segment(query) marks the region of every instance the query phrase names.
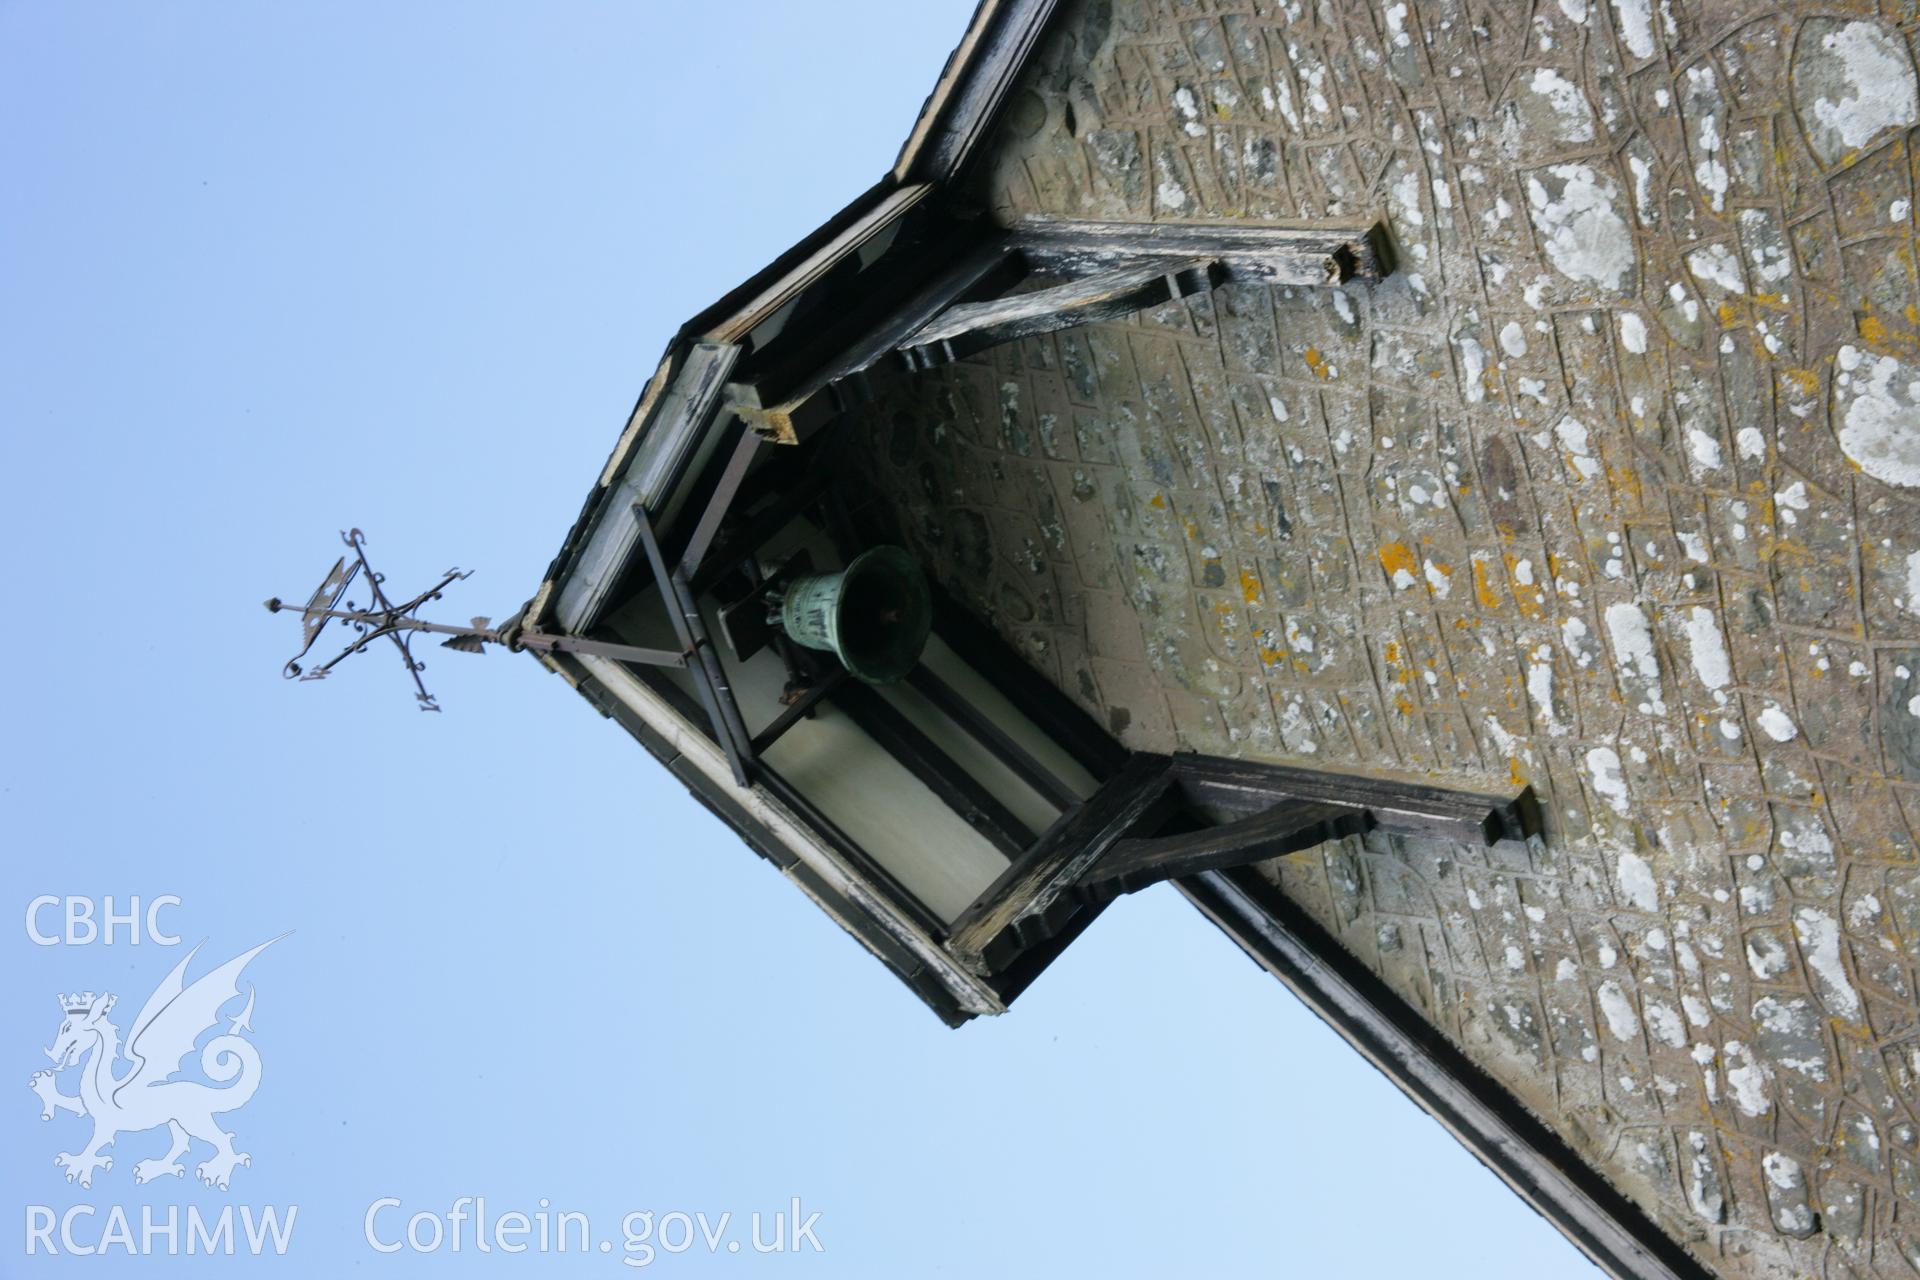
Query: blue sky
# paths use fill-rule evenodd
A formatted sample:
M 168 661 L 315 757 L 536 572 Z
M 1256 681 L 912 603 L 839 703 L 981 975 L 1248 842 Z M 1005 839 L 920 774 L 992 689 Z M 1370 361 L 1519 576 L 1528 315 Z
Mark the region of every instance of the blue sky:
M 673 328 L 836 210 L 887 167 L 972 8 L 965 0 L 826 4 L 0 5 L 0 523 L 15 585 L 0 643 L 0 784 L 1 1057 L 0 1120 L 0 1274 L 626 1274 L 622 1255 L 377 1254 L 362 1233 L 369 1204 L 399 1199 L 380 1229 L 484 1195 L 493 1211 L 577 1210 L 614 1241 L 628 1211 L 747 1216 L 804 1203 L 824 1254 L 656 1253 L 649 1271 L 892 1276 L 921 1273 L 1534 1276 L 1585 1271 L 1572 1249 L 1168 889 L 1121 901 L 1006 1016 L 952 1032 L 683 793 L 631 742 L 527 658 L 425 652 L 443 715 L 420 715 L 390 654 L 360 656 L 324 685 L 282 682 L 294 625 L 258 603 L 311 590 L 357 523 L 393 587 L 406 591 L 453 563 L 477 572 L 444 603 L 447 617 L 510 613 L 536 585 Z M 189 946 L 206 938 L 194 974 L 291 929 L 248 968 L 262 1073 L 256 1098 L 224 1119 L 253 1158 L 224 1193 L 173 1177 L 135 1187 L 130 1166 L 166 1146 L 162 1130 L 124 1135 L 88 1191 L 64 1183 L 52 1159 L 85 1141 L 79 1117 L 42 1121 L 26 1084 L 61 1022 L 58 992 L 115 990 L 121 1028 Z M 118 1261 L 25 1253 L 29 1208 L 82 1205 L 80 1241 L 97 1240 L 109 1206 L 299 1206 L 286 1257 Z M 36 946 L 24 925 L 35 896 L 180 898 L 160 919 L 183 942 Z

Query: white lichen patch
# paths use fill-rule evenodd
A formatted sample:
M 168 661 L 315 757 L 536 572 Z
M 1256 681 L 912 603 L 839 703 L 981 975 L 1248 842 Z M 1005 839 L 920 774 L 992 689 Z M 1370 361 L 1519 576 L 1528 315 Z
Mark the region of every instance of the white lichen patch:
M 1724 1047 L 1724 1058 L 1727 1063 L 1726 1078 L 1736 1105 L 1742 1112 L 1751 1117 L 1758 1117 L 1767 1113 L 1773 1105 L 1768 1090 L 1770 1071 L 1741 1041 L 1728 1041 Z
M 1555 434 L 1566 456 L 1568 463 L 1583 480 L 1592 478 L 1600 472 L 1601 464 L 1592 454 L 1589 428 L 1579 420 L 1569 416 L 1564 418 L 1556 425 Z
M 1769 1152 L 1762 1158 L 1762 1167 L 1769 1185 L 1769 1201 L 1772 1218 L 1777 1228 L 1788 1235 L 1803 1236 L 1812 1232 L 1816 1223 L 1815 1215 L 1806 1198 L 1807 1190 L 1803 1170 L 1798 1161 L 1781 1152 Z
M 1802 907 L 1794 915 L 1794 928 L 1813 978 L 1815 987 L 1832 1013 L 1848 1018 L 1858 1017 L 1861 1007 L 1859 998 L 1849 979 L 1840 954 L 1840 937 L 1838 923 L 1832 916 L 1813 907 Z
M 1645 1007 L 1647 1025 L 1657 1039 L 1673 1048 L 1684 1048 L 1688 1039 L 1685 1026 L 1678 1012 L 1667 1005 L 1650 1000 Z
M 1726 688 L 1732 678 L 1730 658 L 1716 614 L 1708 608 L 1695 606 L 1688 611 L 1684 621 L 1684 629 L 1688 641 L 1693 669 L 1703 685 L 1711 692 Z
M 1527 679 L 1528 691 L 1549 733 L 1557 735 L 1567 732 L 1567 727 L 1558 722 L 1553 703 L 1553 669 L 1550 658 L 1535 657 L 1529 664 Z
M 1724 209 L 1730 182 L 1730 175 L 1725 160 L 1726 141 L 1722 126 L 1725 103 L 1710 62 L 1686 68 L 1684 73 L 1687 115 L 1694 121 L 1692 149 L 1696 162 L 1693 170 L 1695 181 L 1707 197 L 1709 207 L 1717 213 Z
M 1583 164 L 1552 165 L 1541 174 L 1528 177 L 1527 188 L 1530 211 L 1550 263 L 1569 279 L 1617 291 L 1626 291 L 1636 261 L 1632 235 L 1618 208 L 1619 191 L 1612 179 Z
M 1666 711 L 1651 629 L 1645 613 L 1634 603 L 1620 602 L 1608 606 L 1604 615 L 1612 645 L 1616 667 L 1624 687 L 1641 697 L 1637 708 L 1645 714 L 1664 715 Z
M 1584 757 L 1594 791 L 1617 813 L 1624 816 L 1630 812 L 1630 801 L 1618 754 L 1612 747 L 1601 746 L 1590 749 Z
M 1920 371 L 1892 356 L 1875 356 L 1846 344 L 1836 354 L 1835 405 L 1841 424 L 1837 437 L 1845 454 L 1868 475 L 1889 484 L 1913 488 L 1920 487 Z
M 1705 470 L 1718 470 L 1724 467 L 1724 455 L 1718 438 L 1697 427 L 1688 427 L 1686 436 L 1689 454 L 1698 467 Z
M 1567 143 L 1592 142 L 1595 137 L 1595 128 L 1590 106 L 1584 92 L 1558 70 L 1551 68 L 1538 68 L 1528 83 L 1528 90 L 1544 105 L 1546 117 L 1552 121 L 1552 134 L 1559 141 Z
M 1798 42 L 1799 51 L 1791 77 L 1810 147 L 1823 163 L 1830 164 L 1876 140 L 1887 130 L 1909 127 L 1920 121 L 1920 92 L 1911 58 L 1896 32 L 1876 21 L 1809 20 Z
M 1617 1039 L 1624 1042 L 1633 1042 L 1639 1037 L 1640 1023 L 1632 1002 L 1618 981 L 1609 981 L 1601 984 L 1596 993 L 1601 1010 L 1611 1034 Z
M 1655 55 L 1655 47 L 1650 0 L 1613 0 L 1620 37 L 1632 56 L 1639 59 L 1648 59 Z
M 1784 944 L 1769 932 L 1754 933 L 1747 939 L 1745 950 L 1750 970 L 1759 981 L 1769 981 L 1785 973 L 1790 968 L 1791 960 Z
M 1755 719 L 1760 727 L 1769 737 L 1778 742 L 1791 741 L 1798 733 L 1797 727 L 1789 715 L 1776 703 L 1768 702 Z
M 1647 330 L 1645 322 L 1638 313 L 1629 311 L 1620 313 L 1618 324 L 1622 346 L 1629 352 L 1635 354 L 1644 354 L 1647 349 Z
M 1698 279 L 1710 283 L 1728 294 L 1740 294 L 1745 292 L 1745 283 L 1737 257 L 1725 244 L 1713 243 L 1688 255 L 1687 262 L 1690 272 Z
M 1658 890 L 1650 865 L 1646 859 L 1637 853 L 1623 852 L 1618 858 L 1617 877 L 1623 900 L 1641 911 L 1654 912 L 1658 910 Z

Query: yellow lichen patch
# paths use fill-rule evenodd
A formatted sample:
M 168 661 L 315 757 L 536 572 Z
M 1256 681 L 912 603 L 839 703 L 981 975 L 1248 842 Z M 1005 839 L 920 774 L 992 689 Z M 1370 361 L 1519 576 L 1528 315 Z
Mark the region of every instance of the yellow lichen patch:
M 1811 395 L 1819 391 L 1820 379 L 1818 373 L 1812 369 L 1800 368 L 1788 368 L 1780 370 L 1781 379 L 1792 384 L 1804 394 Z
M 1413 673 L 1411 667 L 1402 661 L 1402 649 L 1395 641 L 1387 641 L 1382 650 L 1385 669 L 1384 674 L 1388 684 L 1404 689 L 1413 683 Z
M 1624 504 L 1637 509 L 1642 505 L 1643 494 L 1641 481 L 1637 471 L 1630 466 L 1608 467 L 1608 476 L 1615 488 L 1619 490 Z
M 1528 557 L 1506 552 L 1503 556 L 1505 566 L 1513 584 L 1512 595 L 1518 611 L 1529 620 L 1537 620 L 1545 616 L 1546 595 L 1539 579 L 1542 570 L 1532 564 Z
M 1168 505 L 1164 494 L 1155 494 L 1149 501 L 1148 505 L 1157 510 L 1166 510 Z
M 1315 376 L 1324 379 L 1331 377 L 1331 367 L 1323 355 L 1315 347 L 1308 347 L 1304 352 L 1304 358 L 1309 368 Z
M 1509 757 L 1510 771 L 1510 781 L 1512 785 L 1519 787 L 1528 785 L 1530 781 L 1523 767 L 1521 760 L 1517 757 Z
M 1242 571 L 1239 577 L 1240 584 L 1245 601 L 1250 604 L 1256 604 L 1260 601 L 1262 592 L 1260 582 L 1256 575 L 1249 571 Z
M 1187 537 L 1191 540 L 1198 540 L 1200 537 L 1200 528 L 1195 520 L 1187 519 L 1183 523 Z
M 1402 542 L 1393 542 L 1381 546 L 1378 552 L 1380 562 L 1390 581 L 1397 587 L 1413 586 L 1418 580 L 1418 561 L 1414 552 Z

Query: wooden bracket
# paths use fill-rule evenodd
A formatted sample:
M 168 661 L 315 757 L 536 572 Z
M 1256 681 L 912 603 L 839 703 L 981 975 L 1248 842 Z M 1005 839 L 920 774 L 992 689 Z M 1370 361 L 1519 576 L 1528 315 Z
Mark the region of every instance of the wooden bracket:
M 1331 288 L 1355 279 L 1378 280 L 1393 272 L 1395 259 L 1382 223 L 1335 221 L 1232 223 L 1123 223 L 1032 217 L 974 242 L 858 342 L 772 404 L 764 404 L 749 387 L 730 388 L 728 408 L 763 440 L 795 445 L 838 415 L 870 399 L 886 378 L 947 364 L 999 344 L 1084 324 L 1113 320 L 1232 282 Z
M 1355 278 L 1379 281 L 1394 272 L 1395 260 L 1383 222 L 1313 221 L 1240 222 L 1220 224 L 1163 222 L 1141 223 L 1090 221 L 1031 216 L 1016 222 L 1008 234 L 1033 268 L 1050 274 L 1072 276 L 1124 266 L 1141 266 L 1153 260 L 1206 258 L 1218 261 L 1231 281 L 1315 287 L 1336 286 Z
M 1231 823 L 1175 835 L 1120 840 L 1085 872 L 1075 886 L 1078 894 L 1095 903 L 1142 889 L 1166 879 L 1231 868 L 1289 854 L 1350 835 L 1363 834 L 1375 826 L 1371 813 L 1363 808 L 1294 799 Z
M 1024 951 L 1057 935 L 1085 905 L 1070 890 L 1086 869 L 1115 843 L 1141 829 L 1156 829 L 1176 804 L 1167 756 L 1136 754 L 1085 803 L 1067 811 L 1025 851 L 1014 858 L 1005 872 L 954 922 L 946 942 L 950 954 L 977 974 L 989 975 L 1003 970 Z
M 957 960 L 982 977 L 1003 974 L 1026 951 L 1066 930 L 1087 911 L 1097 911 L 1116 897 L 1166 880 L 1237 868 L 1375 829 L 1394 834 L 1486 844 L 1538 834 L 1540 814 L 1529 789 L 1509 798 L 1443 790 L 1429 785 L 1182 753 L 1171 757 L 1135 754 L 1086 802 L 1068 810 L 955 922 L 946 945 Z
M 1119 318 L 1217 287 L 1227 276 L 1222 263 L 1203 259 L 1180 262 L 1162 260 L 1097 272 L 1048 288 L 980 302 L 957 304 L 908 338 L 897 351 L 910 370 L 923 370 L 954 362 L 1003 343 L 1081 325 Z

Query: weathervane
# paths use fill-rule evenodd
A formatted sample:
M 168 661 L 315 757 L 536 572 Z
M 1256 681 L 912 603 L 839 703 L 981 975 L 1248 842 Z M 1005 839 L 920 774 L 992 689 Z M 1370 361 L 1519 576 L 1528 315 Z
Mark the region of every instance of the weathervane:
M 462 626 L 430 622 L 414 616 L 416 609 L 441 598 L 447 586 L 471 576 L 471 571 L 448 569 L 435 585 L 397 605 L 384 592 L 385 575 L 376 572 L 366 558 L 364 533 L 355 527 L 340 535 L 353 554 L 339 558 L 302 608 L 273 597 L 264 602 L 270 613 L 300 608 L 304 635 L 302 647 L 283 667 L 284 677 L 304 681 L 323 679 L 346 658 L 365 651 L 382 637 L 392 640 L 416 688 L 415 698 L 423 712 L 441 710 L 420 677 L 426 664 L 413 655 L 410 644 L 418 632 L 446 636 L 440 646 L 462 652 L 481 653 L 489 643 L 514 651 L 572 652 L 661 666 L 685 666 L 686 653 L 543 633 L 523 628 L 516 619 L 497 629 L 488 617 L 478 615 Z M 315 646 L 329 622 L 339 621 L 358 634 L 341 652 L 318 666 L 306 668 L 300 663 Z M 342 598 L 356 580 L 362 581 L 370 597 L 365 609 L 349 599 L 341 608 Z

